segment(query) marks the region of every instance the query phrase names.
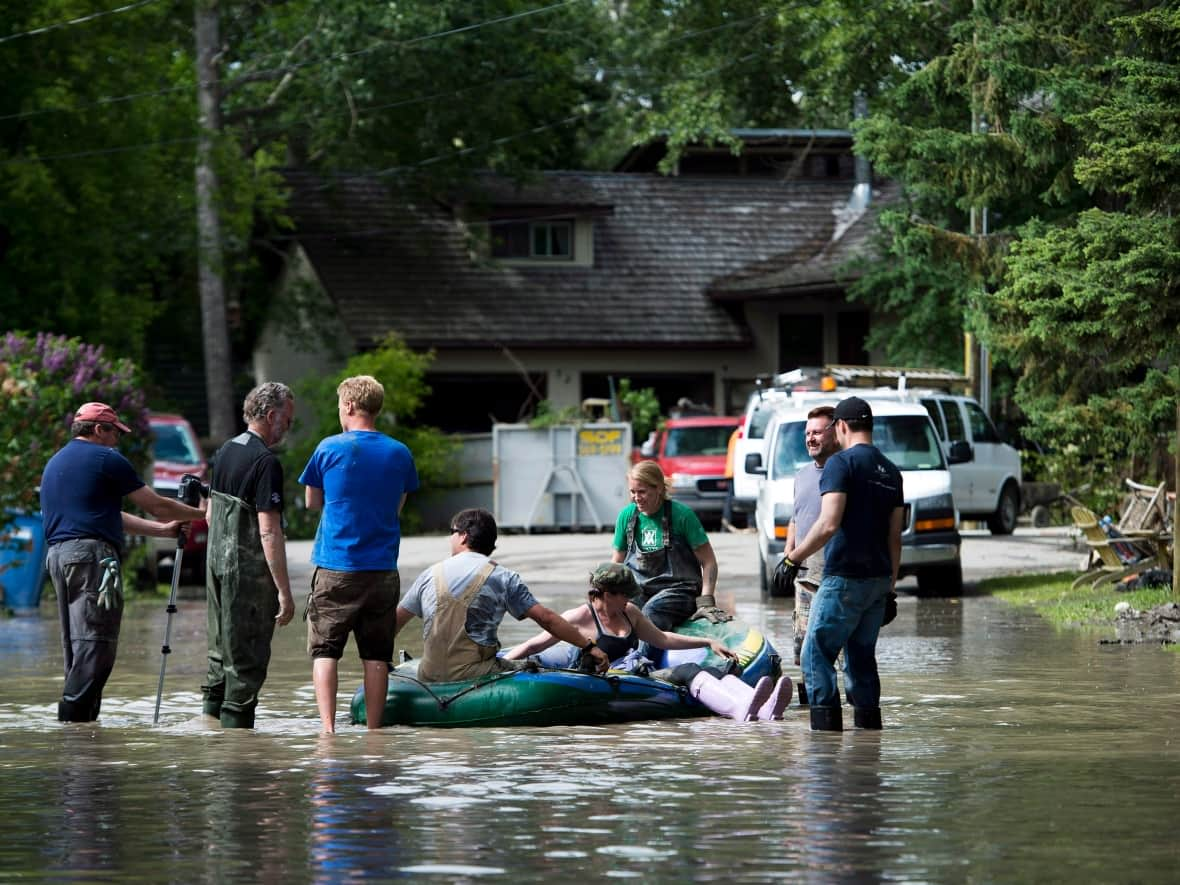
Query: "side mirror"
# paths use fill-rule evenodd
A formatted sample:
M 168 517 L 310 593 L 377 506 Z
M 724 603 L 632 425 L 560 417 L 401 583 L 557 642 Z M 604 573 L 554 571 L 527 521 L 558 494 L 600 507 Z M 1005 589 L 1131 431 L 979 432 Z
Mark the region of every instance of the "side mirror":
M 956 440 L 950 444 L 947 460 L 949 464 L 954 464 L 967 463 L 973 461 L 973 452 L 970 444 L 964 440 Z
M 746 455 L 744 467 L 747 474 L 756 475 L 766 475 L 767 471 L 762 465 L 762 457 L 760 453 L 751 453 Z
M 649 439 L 643 442 L 640 447 L 640 455 L 644 458 L 652 458 L 656 455 L 655 440 Z

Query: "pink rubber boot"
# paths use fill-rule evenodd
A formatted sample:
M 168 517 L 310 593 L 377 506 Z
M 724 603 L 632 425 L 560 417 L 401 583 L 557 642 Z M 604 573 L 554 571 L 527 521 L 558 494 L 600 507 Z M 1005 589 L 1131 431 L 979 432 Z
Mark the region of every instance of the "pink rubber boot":
M 790 703 L 793 692 L 793 683 L 789 676 L 783 675 L 775 684 L 769 698 L 758 711 L 758 718 L 762 720 L 781 720 L 785 710 Z
M 736 679 L 742 689 L 736 689 L 727 683 L 728 676 L 725 681 L 717 679 L 708 673 L 702 672 L 692 679 L 689 692 L 703 704 L 720 715 L 740 721 L 748 721 L 757 717 L 757 712 L 769 696 L 774 687 L 768 677 L 761 680 L 755 689 Z
M 774 682 L 768 677 L 761 677 L 753 688 L 736 676 L 728 674 L 721 681 L 722 686 L 744 704 L 748 704 L 748 712 L 745 718 L 748 722 L 758 719 L 758 712 L 770 696 L 774 687 Z

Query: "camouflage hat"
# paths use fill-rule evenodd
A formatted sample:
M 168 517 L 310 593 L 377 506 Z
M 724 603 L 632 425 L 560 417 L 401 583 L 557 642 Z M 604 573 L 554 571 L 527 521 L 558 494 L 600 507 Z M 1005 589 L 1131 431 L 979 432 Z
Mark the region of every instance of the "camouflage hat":
M 639 594 L 639 588 L 631 571 L 624 564 L 612 562 L 606 562 L 598 565 L 591 574 L 590 579 L 591 586 L 598 590 L 619 592 L 631 599 Z

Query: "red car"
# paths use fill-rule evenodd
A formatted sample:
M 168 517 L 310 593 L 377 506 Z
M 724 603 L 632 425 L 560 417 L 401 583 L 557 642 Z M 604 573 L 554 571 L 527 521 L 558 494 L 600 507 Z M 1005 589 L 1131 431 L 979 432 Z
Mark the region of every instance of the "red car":
M 643 455 L 657 461 L 672 486 L 671 496 L 691 508 L 702 518 L 720 519 L 731 480 L 724 475 L 729 438 L 742 421 L 741 417 L 725 416 L 698 416 L 668 419 L 651 444 L 644 447 Z
M 181 478 L 185 473 L 196 475 L 206 484 L 209 480 L 209 465 L 202 452 L 197 436 L 190 423 L 180 415 L 164 414 L 152 414 L 149 419 L 154 438 L 153 453 L 154 464 L 153 483 L 156 492 L 165 497 L 175 497 Z M 188 575 L 193 582 L 202 583 L 204 578 L 208 528 L 205 520 L 197 520 L 191 524 L 184 550 L 182 565 L 182 578 Z M 155 547 L 158 561 L 163 565 L 171 566 L 176 546 L 172 539 L 156 539 Z

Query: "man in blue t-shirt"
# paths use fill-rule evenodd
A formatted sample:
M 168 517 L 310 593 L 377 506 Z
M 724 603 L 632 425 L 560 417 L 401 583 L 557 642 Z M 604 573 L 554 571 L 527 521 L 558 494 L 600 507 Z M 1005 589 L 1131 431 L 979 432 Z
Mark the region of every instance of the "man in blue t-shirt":
M 800 562 L 824 546 L 824 576 L 812 604 L 802 663 L 804 681 L 808 687 L 812 730 L 842 730 L 842 715 L 834 664 L 842 648 L 845 656 L 845 690 L 853 706 L 856 727 L 881 729 L 880 686 L 875 655 L 876 642 L 885 614 L 886 599 L 896 582 L 900 561 L 904 508 L 901 473 L 872 443 L 873 414 L 867 402 L 858 397 L 849 397 L 838 403 L 833 414 L 837 438 L 843 450 L 828 458 L 820 480 L 821 506 L 819 517 L 804 538 L 785 552 L 789 562 Z
M 57 713 L 60 721 L 85 722 L 98 719 L 102 692 L 114 666 L 122 614 L 121 573 L 124 533 L 161 537 L 175 537 L 182 522 L 203 518 L 204 512 L 175 499 L 163 498 L 143 483 L 128 460 L 116 450 L 120 435 L 131 431 L 109 404 L 90 402 L 77 408 L 71 426 L 72 439 L 49 460 L 41 477 L 40 498 L 48 550 L 47 567 L 57 595 L 65 668 L 65 682 Z M 152 521 L 121 511 L 124 496 L 153 516 L 168 522 Z
M 402 443 L 377 430 L 375 423 L 384 403 L 384 387 L 372 376 L 356 376 L 345 379 L 337 388 L 339 417 L 343 433 L 321 440 L 300 477 L 308 510 L 322 510 L 311 559 L 316 567 L 308 600 L 308 650 L 313 660 L 313 680 L 323 732 L 334 734 L 339 661 L 350 632 L 354 635 L 363 666 L 367 724 L 370 729 L 380 728 L 388 684 L 388 664 L 393 654 L 397 607 L 400 599 L 400 577 L 397 566 L 400 543 L 400 514 L 409 493 L 418 489 L 418 477 L 410 450 Z

